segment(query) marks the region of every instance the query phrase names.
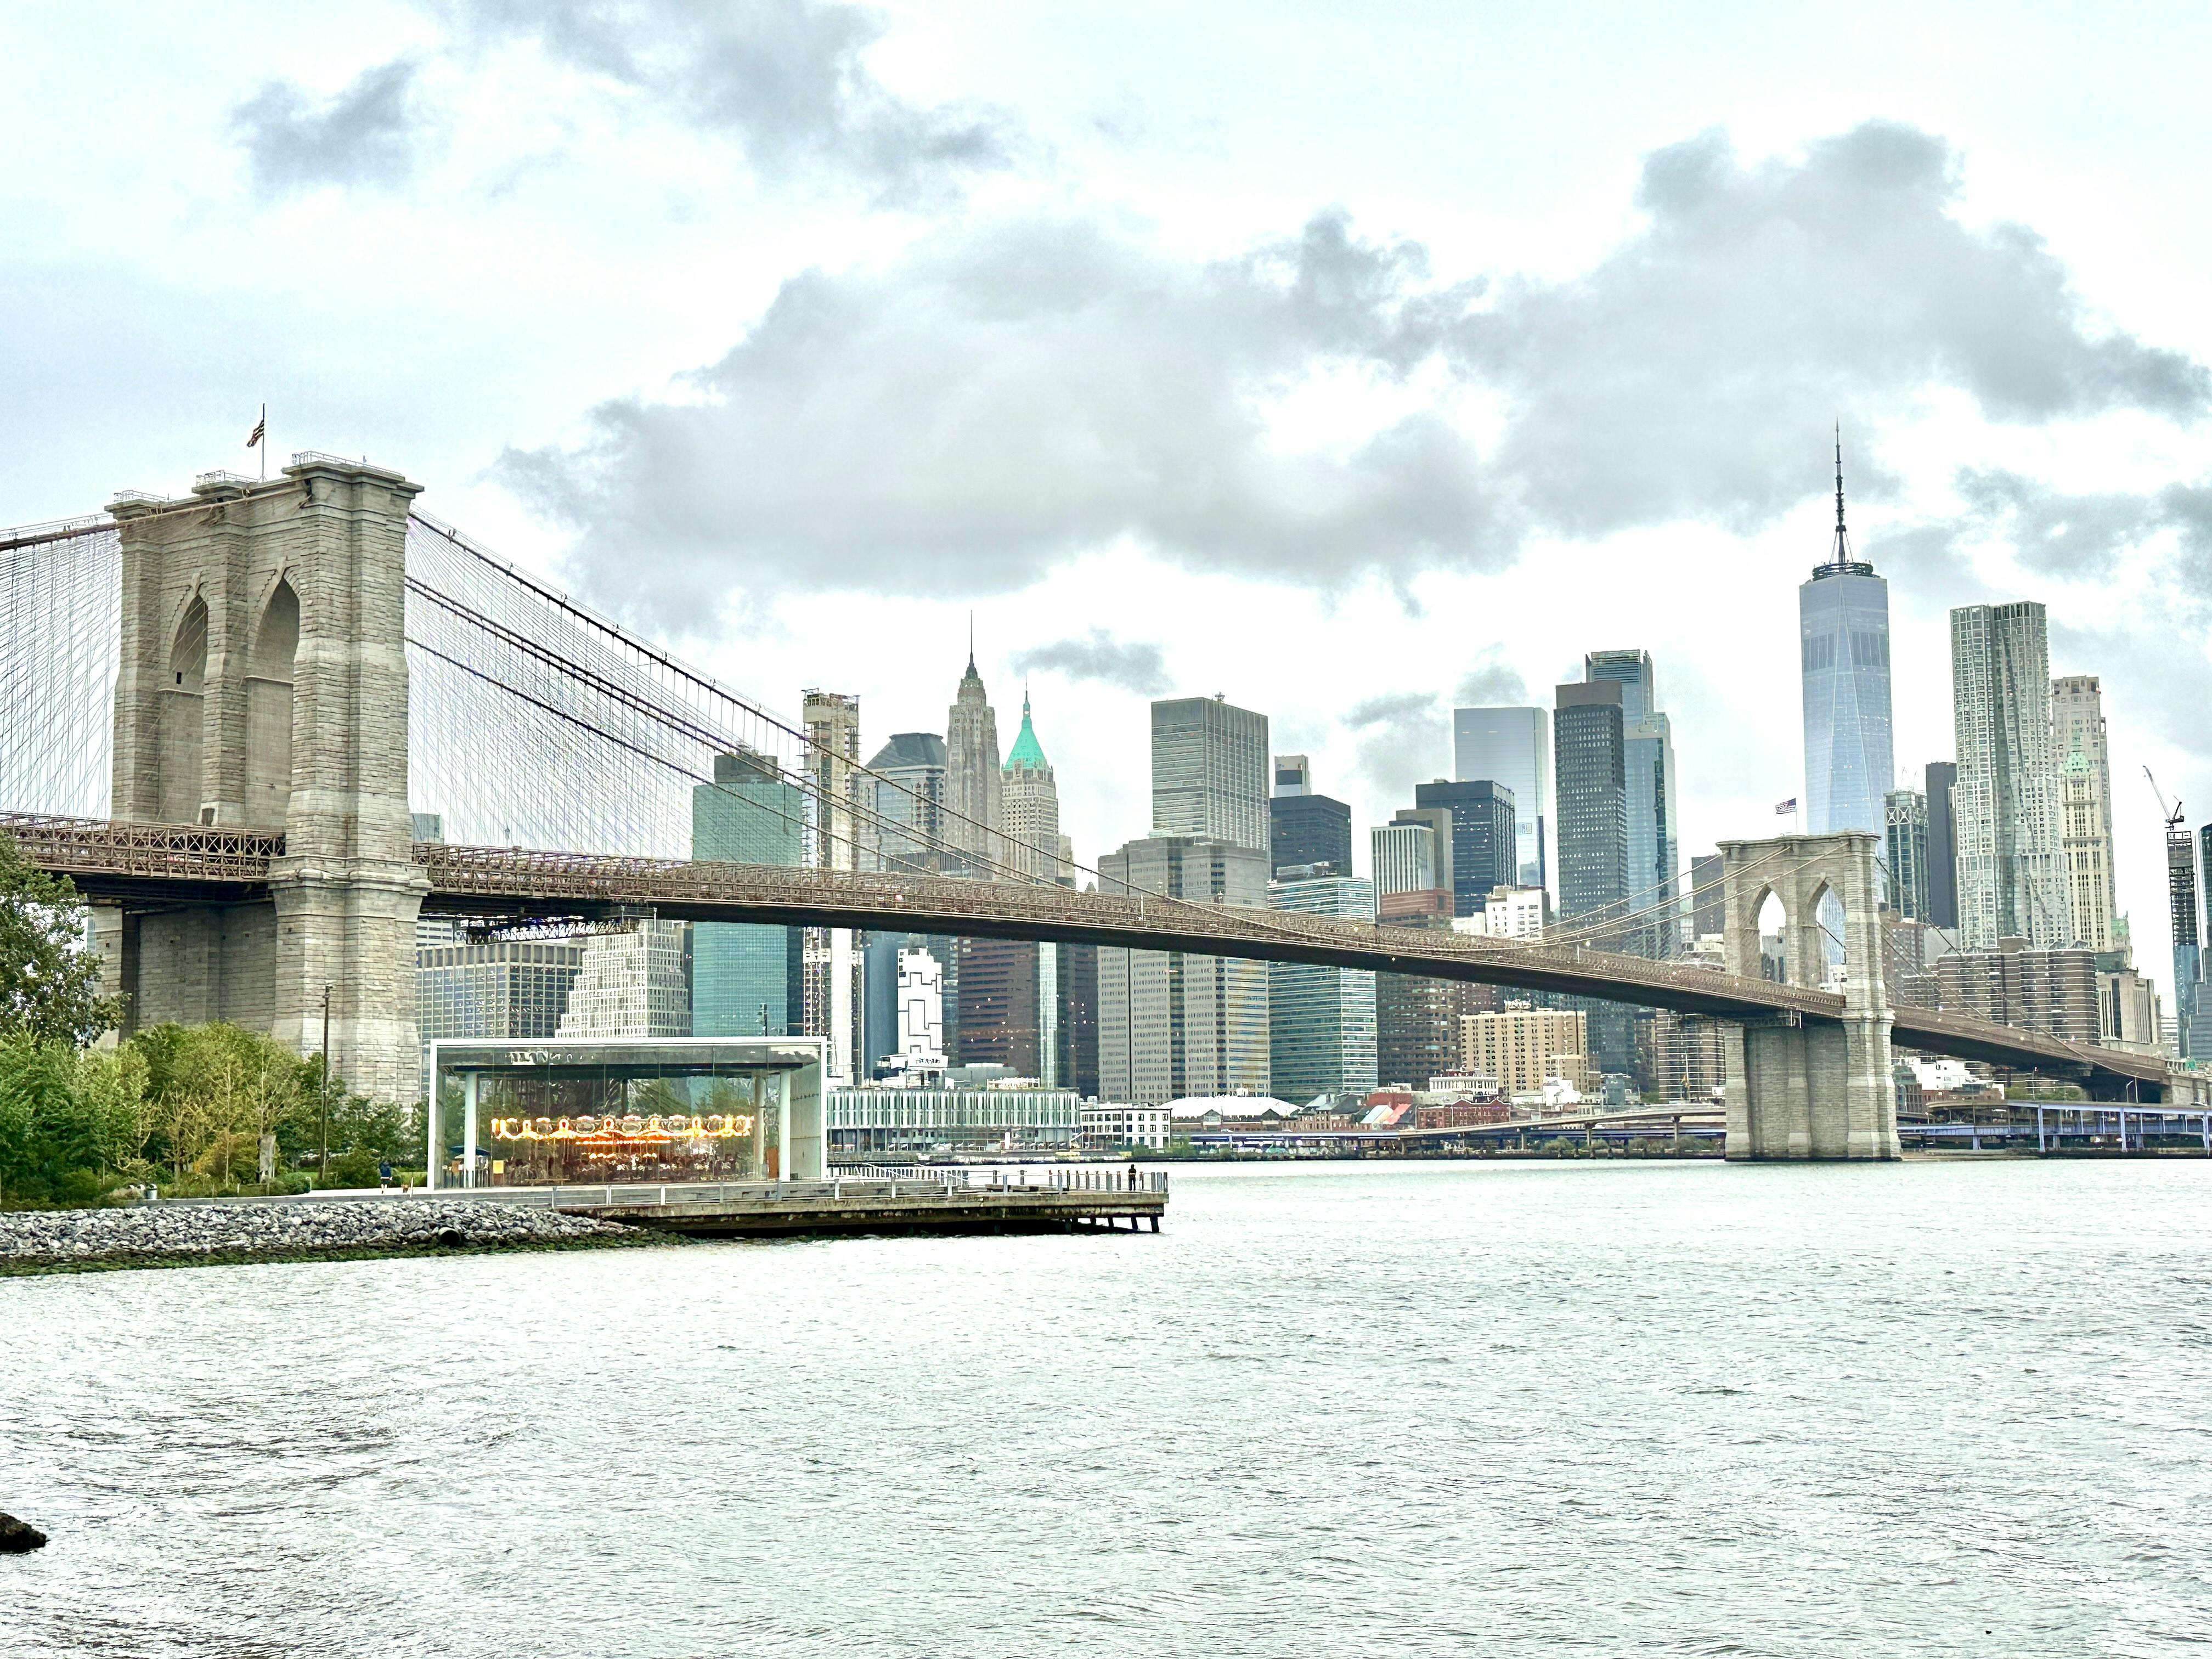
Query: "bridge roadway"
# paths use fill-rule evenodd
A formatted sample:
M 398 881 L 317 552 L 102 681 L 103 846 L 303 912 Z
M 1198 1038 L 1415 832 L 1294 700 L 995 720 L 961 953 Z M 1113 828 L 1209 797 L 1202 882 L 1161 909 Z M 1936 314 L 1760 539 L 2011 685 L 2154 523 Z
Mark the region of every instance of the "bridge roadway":
M 784 924 L 1044 940 L 1325 965 L 1487 983 L 1601 998 L 1741 1022 L 1837 1020 L 1844 1012 L 1841 994 L 1611 952 L 1164 899 L 899 873 L 867 873 L 418 842 L 413 854 L 431 884 L 423 914 L 497 920 L 599 919 L 637 908 L 672 920 Z M 0 822 L 35 866 L 69 876 L 88 897 L 144 909 L 264 898 L 276 861 L 285 856 L 282 834 L 218 828 L 111 822 L 0 812 Z M 2164 1059 L 2085 1046 L 1954 1012 L 1897 1006 L 1892 1039 L 1897 1046 L 2080 1081 L 2095 1094 L 2163 1098 L 2172 1081 Z

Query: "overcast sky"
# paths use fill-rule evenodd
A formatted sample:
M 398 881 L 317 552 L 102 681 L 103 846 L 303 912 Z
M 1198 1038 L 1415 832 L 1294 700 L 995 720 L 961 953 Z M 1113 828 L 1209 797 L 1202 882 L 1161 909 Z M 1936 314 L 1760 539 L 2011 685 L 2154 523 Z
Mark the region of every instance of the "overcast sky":
M 368 454 L 423 482 L 422 505 L 786 712 L 807 684 L 858 694 L 868 750 L 895 730 L 943 729 L 974 611 L 980 663 L 1011 743 L 1025 671 L 1081 860 L 1147 828 L 1146 699 L 1214 690 L 1272 716 L 1275 748 L 1311 753 L 1317 782 L 1373 823 L 1449 766 L 1447 711 L 1456 696 L 1549 698 L 1590 647 L 1649 648 L 1677 735 L 1686 853 L 1776 829 L 1773 802 L 1802 791 L 1795 592 L 1829 540 L 1829 426 L 1844 422 L 1857 546 L 1891 579 L 1900 782 L 1952 752 L 1947 607 L 2028 597 L 2051 607 L 2053 672 L 2103 675 L 2112 731 L 2120 892 L 2144 965 L 2166 978 L 2160 824 L 2141 768 L 2212 820 L 2207 617 L 2212 615 L 2212 313 L 2203 96 L 2212 20 L 2202 6 L 1887 6 L 1164 5 L 424 0 L 416 5 L 15 8 L 0 35 L 10 68 L 0 255 L 0 523 L 79 515 L 124 487 L 180 492 L 198 471 L 252 466 L 241 442 L 264 399 L 276 447 Z

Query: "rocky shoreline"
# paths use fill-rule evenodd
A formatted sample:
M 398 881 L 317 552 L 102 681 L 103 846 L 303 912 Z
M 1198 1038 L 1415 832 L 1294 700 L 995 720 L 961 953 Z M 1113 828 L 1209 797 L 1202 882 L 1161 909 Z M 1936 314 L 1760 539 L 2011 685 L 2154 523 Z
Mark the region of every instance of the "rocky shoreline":
M 469 1250 L 563 1249 L 668 1243 L 668 1237 L 596 1218 L 509 1204 L 441 1200 L 155 1203 L 105 1209 L 0 1212 L 0 1276 L 106 1268 L 351 1258 Z

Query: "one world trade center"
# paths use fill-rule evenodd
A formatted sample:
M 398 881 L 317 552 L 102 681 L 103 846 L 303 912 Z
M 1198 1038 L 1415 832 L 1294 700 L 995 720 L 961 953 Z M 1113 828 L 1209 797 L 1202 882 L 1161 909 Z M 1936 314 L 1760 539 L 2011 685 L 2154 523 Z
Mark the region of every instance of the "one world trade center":
M 1881 836 L 1887 832 L 1886 796 L 1894 786 L 1887 585 L 1869 562 L 1853 557 L 1845 529 L 1839 433 L 1837 444 L 1836 519 L 1832 554 L 1799 588 L 1808 828 L 1814 835 L 1856 829 Z

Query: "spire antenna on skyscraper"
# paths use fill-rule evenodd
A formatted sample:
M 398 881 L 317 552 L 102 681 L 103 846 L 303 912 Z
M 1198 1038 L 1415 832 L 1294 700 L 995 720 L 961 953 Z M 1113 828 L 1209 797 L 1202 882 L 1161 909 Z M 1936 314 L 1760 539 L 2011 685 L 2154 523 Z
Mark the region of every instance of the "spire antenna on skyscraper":
M 1848 562 L 1850 556 L 1845 524 L 1844 483 L 1840 441 L 1840 423 L 1838 420 L 1835 431 L 1836 486 L 1836 539 L 1832 562 L 1839 564 Z

